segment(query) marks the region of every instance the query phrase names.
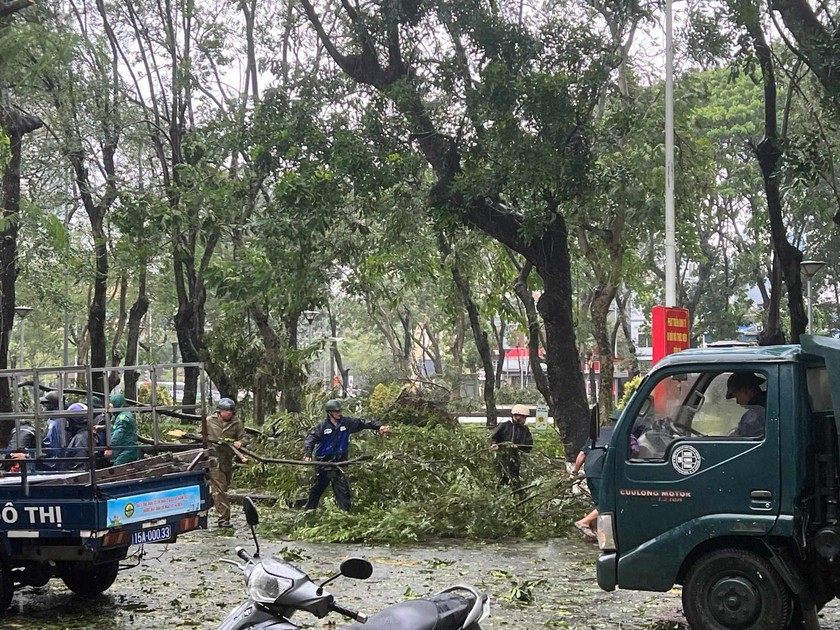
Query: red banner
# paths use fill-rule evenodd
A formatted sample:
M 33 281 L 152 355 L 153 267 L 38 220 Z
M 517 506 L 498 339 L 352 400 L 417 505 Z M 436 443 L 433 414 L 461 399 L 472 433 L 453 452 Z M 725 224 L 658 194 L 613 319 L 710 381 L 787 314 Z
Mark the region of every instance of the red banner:
M 687 309 L 674 307 L 654 306 L 652 310 L 652 336 L 653 364 L 657 363 L 662 357 L 690 348 L 689 322 L 689 313 Z

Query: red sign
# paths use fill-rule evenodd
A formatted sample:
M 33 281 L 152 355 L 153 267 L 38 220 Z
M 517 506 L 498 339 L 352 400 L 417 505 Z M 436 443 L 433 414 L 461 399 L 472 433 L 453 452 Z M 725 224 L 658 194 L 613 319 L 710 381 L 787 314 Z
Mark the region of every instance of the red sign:
M 600 360 L 593 360 L 592 363 L 593 372 L 596 374 L 600 374 Z M 590 368 L 590 364 L 588 361 L 583 361 L 582 364 L 584 374 L 589 374 Z
M 654 306 L 652 310 L 652 326 L 653 364 L 657 363 L 662 357 L 690 348 L 689 322 L 689 313 L 687 309 L 674 307 Z

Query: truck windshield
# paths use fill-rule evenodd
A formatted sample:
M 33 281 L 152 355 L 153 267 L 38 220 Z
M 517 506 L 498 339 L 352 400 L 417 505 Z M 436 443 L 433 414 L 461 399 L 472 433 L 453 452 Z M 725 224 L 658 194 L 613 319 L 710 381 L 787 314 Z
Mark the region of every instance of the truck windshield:
M 764 435 L 764 410 L 766 406 L 766 376 L 752 372 L 733 372 L 704 371 L 672 374 L 659 379 L 640 408 L 633 426 L 631 451 L 633 459 L 660 460 L 664 458 L 669 445 L 675 440 L 686 437 L 697 438 L 763 439 Z

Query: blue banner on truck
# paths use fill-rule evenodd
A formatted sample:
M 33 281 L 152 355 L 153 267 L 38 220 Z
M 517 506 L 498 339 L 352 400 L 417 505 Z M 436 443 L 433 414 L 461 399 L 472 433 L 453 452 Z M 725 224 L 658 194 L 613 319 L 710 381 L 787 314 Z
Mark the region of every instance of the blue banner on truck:
M 119 527 L 128 524 L 164 518 L 169 516 L 199 511 L 201 507 L 201 494 L 199 484 L 190 487 L 151 492 L 108 500 L 107 505 L 107 521 L 108 527 Z

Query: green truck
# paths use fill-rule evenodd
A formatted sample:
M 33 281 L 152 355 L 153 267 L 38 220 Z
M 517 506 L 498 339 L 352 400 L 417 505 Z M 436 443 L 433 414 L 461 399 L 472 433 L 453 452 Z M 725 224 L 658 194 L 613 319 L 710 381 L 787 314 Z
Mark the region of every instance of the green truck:
M 786 628 L 819 629 L 818 610 L 840 593 L 840 494 L 838 440 L 840 433 L 840 340 L 806 335 L 798 346 L 738 347 L 688 350 L 665 358 L 647 375 L 624 410 L 606 452 L 600 496 L 598 582 L 602 590 L 626 589 L 666 592 L 681 583 L 684 612 L 692 630 L 780 630 Z

